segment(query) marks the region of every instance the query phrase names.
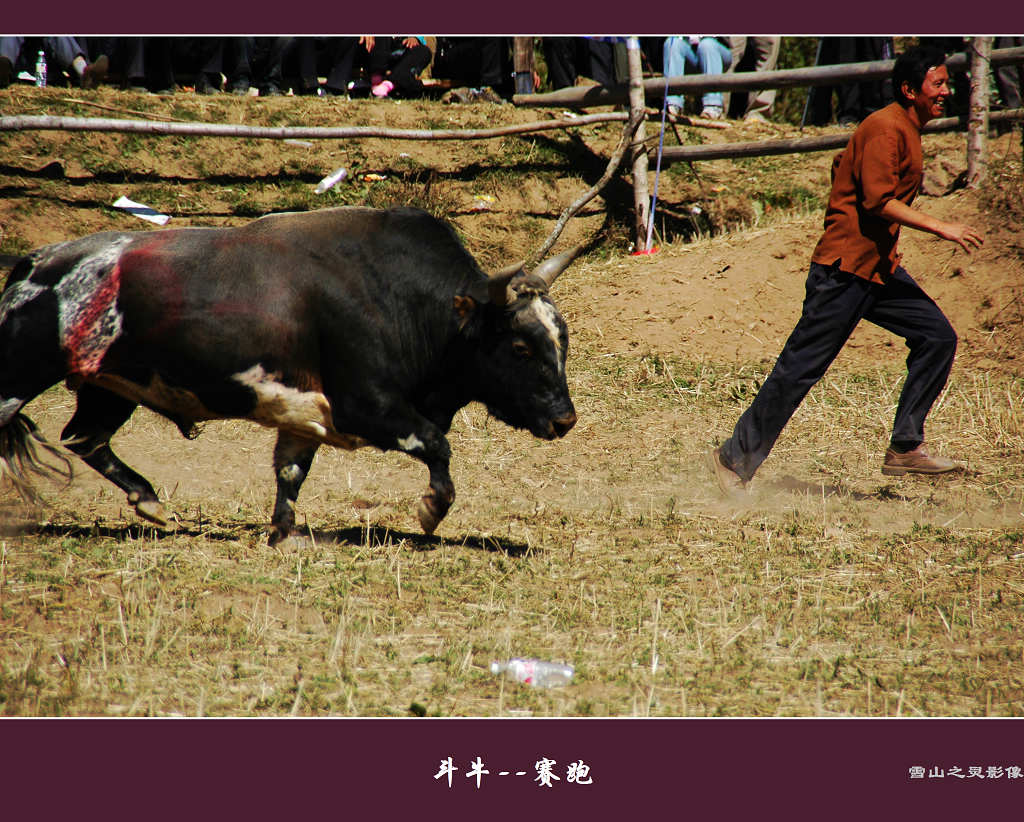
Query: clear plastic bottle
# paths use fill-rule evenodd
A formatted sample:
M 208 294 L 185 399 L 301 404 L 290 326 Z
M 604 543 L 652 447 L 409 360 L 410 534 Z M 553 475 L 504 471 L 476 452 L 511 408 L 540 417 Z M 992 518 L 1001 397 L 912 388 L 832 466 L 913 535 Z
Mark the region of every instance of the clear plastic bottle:
M 44 51 L 38 50 L 37 59 L 35 69 L 35 85 L 38 87 L 46 87 L 47 83 L 47 66 Z
M 514 658 L 504 662 L 491 662 L 491 672 L 497 675 L 504 674 L 508 679 L 538 687 L 549 687 L 567 685 L 573 676 L 574 668 L 570 665 L 545 661 L 531 658 Z
M 315 194 L 322 194 L 334 186 L 341 181 L 345 179 L 348 173 L 346 167 L 341 167 L 336 170 L 322 179 L 316 187 Z

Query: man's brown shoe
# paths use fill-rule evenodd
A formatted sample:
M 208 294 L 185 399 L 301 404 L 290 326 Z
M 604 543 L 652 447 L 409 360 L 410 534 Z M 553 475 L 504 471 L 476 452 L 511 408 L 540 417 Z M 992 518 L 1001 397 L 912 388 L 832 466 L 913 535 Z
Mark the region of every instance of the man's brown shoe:
M 736 473 L 724 465 L 721 459 L 720 448 L 715 448 L 707 452 L 706 457 L 707 463 L 715 478 L 720 489 L 726 496 L 733 497 L 745 496 L 747 489 L 747 483 Z
M 930 475 L 949 473 L 960 468 L 955 462 L 947 458 L 929 455 L 923 443 L 913 450 L 905 453 L 896 452 L 891 447 L 887 450 L 883 466 L 881 470 L 884 475 L 895 476 L 901 476 L 910 473 Z

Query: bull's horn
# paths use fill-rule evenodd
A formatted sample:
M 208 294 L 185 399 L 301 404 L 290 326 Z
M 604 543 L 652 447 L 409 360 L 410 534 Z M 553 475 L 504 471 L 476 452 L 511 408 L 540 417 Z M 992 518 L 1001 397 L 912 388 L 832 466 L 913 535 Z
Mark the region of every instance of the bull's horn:
M 568 266 L 572 261 L 583 249 L 584 245 L 579 245 L 571 249 L 558 255 L 549 258 L 537 266 L 532 273 L 543 280 L 550 287 L 554 281 Z
M 517 263 L 501 270 L 489 277 L 488 287 L 490 303 L 498 305 L 507 305 L 513 298 L 509 286 L 512 279 L 523 272 L 522 263 Z

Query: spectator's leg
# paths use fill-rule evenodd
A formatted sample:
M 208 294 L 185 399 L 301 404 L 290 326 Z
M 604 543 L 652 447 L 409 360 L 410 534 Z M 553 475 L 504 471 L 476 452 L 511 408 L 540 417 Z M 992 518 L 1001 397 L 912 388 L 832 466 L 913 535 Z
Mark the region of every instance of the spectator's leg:
M 575 86 L 577 77 L 576 62 L 575 63 L 576 38 L 568 37 L 546 37 L 541 41 L 547 67 L 547 77 L 548 83 L 552 89 L 558 89 Z
M 732 56 L 730 48 L 714 37 L 703 37 L 698 45 L 697 54 L 700 72 L 704 74 L 722 74 L 731 63 Z M 707 92 L 702 95 L 702 106 L 704 111 L 713 115 L 716 111 L 720 117 L 723 110 L 723 95 L 721 91 Z
M 758 72 L 776 70 L 781 42 L 781 37 L 759 37 L 751 37 L 751 46 L 753 50 L 753 71 Z M 776 95 L 776 89 L 761 89 L 748 94 L 748 102 L 744 114 L 744 118 L 770 118 Z
M 663 50 L 663 68 L 665 77 L 677 77 L 684 76 L 688 66 L 693 72 L 698 66 L 697 57 L 686 37 L 680 36 L 670 36 L 665 39 Z M 667 98 L 669 107 L 672 113 L 682 113 L 685 106 L 685 100 L 683 95 L 670 94 Z
M 330 57 L 330 65 L 325 86 L 326 93 L 334 95 L 346 95 L 349 83 L 352 79 L 359 42 L 358 37 L 332 37 L 328 50 Z
M 429 64 L 432 56 L 428 46 L 420 44 L 414 47 L 406 49 L 391 69 L 390 78 L 395 86 L 395 91 L 401 98 L 413 98 L 420 97 L 423 92 L 423 85 L 419 77 Z
M 1004 65 L 997 68 L 995 72 L 995 82 L 1000 101 L 1005 109 L 1016 109 L 1021 107 L 1021 86 L 1024 81 L 1024 65 L 1018 64 L 1016 65 Z M 1024 46 L 1024 37 L 1001 36 L 994 40 L 994 49 L 1000 49 Z

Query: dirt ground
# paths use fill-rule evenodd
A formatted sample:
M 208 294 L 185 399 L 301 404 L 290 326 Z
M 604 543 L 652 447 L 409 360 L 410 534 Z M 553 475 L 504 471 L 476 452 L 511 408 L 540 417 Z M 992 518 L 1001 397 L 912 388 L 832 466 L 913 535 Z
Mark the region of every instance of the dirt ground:
M 586 179 L 600 171 L 620 129 L 608 124 L 567 137 L 542 135 L 534 141 L 360 142 L 293 145 L 278 141 L 186 140 L 184 145 L 131 135 L 28 132 L 5 135 L 4 197 L 0 202 L 2 250 L 21 250 L 101 230 L 149 228 L 142 221 L 107 207 L 120 195 L 151 203 L 159 188 L 171 191 L 156 206 L 173 215 L 168 227 L 245 222 L 232 207 L 232 192 L 248 188 L 246 209 L 280 209 L 281 179 L 291 174 L 304 188 L 341 163 L 352 171 L 340 188 L 374 201 L 373 176 L 394 177 L 398 189 L 376 199 L 399 201 L 428 187 L 478 258 L 495 267 L 534 252 L 563 208 L 586 188 Z M 809 255 L 821 229 L 821 200 L 796 209 L 771 209 L 772 193 L 794 187 L 823 199 L 833 151 L 748 162 L 721 161 L 663 169 L 658 181 L 660 197 L 656 254 L 631 256 L 628 213 L 611 227 L 611 240 L 576 265 L 557 287 L 559 303 L 570 324 L 574 347 L 589 356 L 674 357 L 770 367 L 799 314 Z M 979 193 L 952 185 L 966 165 L 963 135 L 926 136 L 926 193 L 917 204 L 937 217 L 968 222 L 985 232 L 985 247 L 971 256 L 928 235 L 903 231 L 904 264 L 947 313 L 961 337 L 958 364 L 1019 374 L 1024 308 L 1024 235 L 1021 205 L 994 212 L 979 206 Z M 545 120 L 557 114 L 502 106 L 354 101 L 328 108 L 298 97 L 270 101 L 211 99 L 188 95 L 141 97 L 111 90 L 89 105 L 73 92 L 52 89 L 50 102 L 85 116 L 136 117 L 135 104 L 151 117 L 214 119 L 232 122 L 324 125 L 353 122 L 402 128 L 470 128 Z M 148 419 L 144 411 L 123 430 L 133 464 L 171 494 L 183 494 L 195 505 L 219 496 L 266 498 L 270 484 L 247 470 L 254 459 L 267 460 L 272 434 L 247 426 L 244 445 L 235 424 L 216 424 L 196 442 L 185 442 L 155 419 L 145 425 L 153 444 L 132 440 L 131 428 Z M 857 329 L 834 367 L 900 369 L 902 343 L 866 323 Z M 608 230 L 610 210 L 622 211 L 622 203 L 596 198 L 570 223 L 555 250 Z M 735 123 L 728 129 L 693 128 L 683 140 L 708 142 L 794 136 L 798 130 L 779 124 L 752 126 Z M 121 513 L 120 493 L 84 470 L 70 492 L 83 503 L 110 498 L 105 515 Z M 72 406 L 72 397 L 57 390 L 41 420 L 52 432 Z M 1019 133 L 1008 133 L 990 142 L 991 158 L 1019 157 Z M 10 89 L 6 109 L 39 110 L 35 90 Z M 696 204 L 715 223 L 685 223 Z M 618 180 L 604 193 L 629 198 L 627 184 Z M 672 419 L 650 419 L 651 430 L 671 429 Z M 584 449 L 585 421 L 571 439 Z M 629 450 L 625 441 L 606 445 L 611 450 Z M 471 471 L 463 482 L 478 484 Z M 499 172 L 481 173 L 491 163 Z
M 665 167 L 658 178 L 655 254 L 632 255 L 630 176 L 622 173 L 569 223 L 554 250 L 595 238 L 594 246 L 557 281 L 553 294 L 570 328 L 569 380 L 580 422 L 564 440 L 544 444 L 491 420 L 474 404 L 458 414 L 451 434 L 457 500 L 432 543 L 423 542 L 414 513 L 427 473 L 404 455 L 321 450 L 299 498 L 298 517 L 313 543 L 267 549 L 274 433 L 243 421 L 208 423 L 197 440 L 184 440 L 171 423 L 141 408 L 113 440 L 120 457 L 154 483 L 174 521 L 167 533 L 141 528 L 122 492 L 83 466 L 68 489 L 45 489 L 48 507 L 29 506 L 0 489 L 0 606 L 10 618 L 0 682 L 8 713 L 151 714 L 405 714 L 413 701 L 445 715 L 893 714 L 1021 714 L 1018 571 L 1021 555 L 1020 404 L 1024 323 L 1024 231 L 1019 130 L 989 140 L 991 183 L 975 191 L 954 185 L 966 165 L 964 135 L 925 136 L 926 191 L 917 204 L 932 215 L 972 223 L 985 234 L 985 247 L 970 256 L 926 234 L 903 231 L 904 265 L 947 312 L 961 339 L 950 387 L 929 419 L 929 439 L 969 465 L 949 482 L 889 483 L 878 471 L 903 373 L 903 343 L 868 325 L 858 328 L 826 378 L 809 396 L 757 478 L 749 507 L 723 504 L 701 458 L 723 436 L 772 364 L 798 316 L 810 252 L 819 235 L 832 152 Z M 123 195 L 172 216 L 167 227 L 242 223 L 266 212 L 349 204 L 416 204 L 450 218 L 472 253 L 490 270 L 533 255 L 565 207 L 599 178 L 622 126 L 613 124 L 483 141 L 213 139 L 54 131 L 0 132 L 0 253 L 11 254 L 101 230 L 149 230 L 150 225 L 110 206 Z M 88 99 L 69 90 L 10 88 L 0 95 L 0 113 L 187 120 L 282 126 L 381 125 L 408 128 L 473 128 L 545 120 L 561 114 L 492 105 L 144 96 L 104 88 Z M 574 650 L 580 687 L 564 697 L 495 690 L 486 661 L 524 646 L 549 657 Z M 725 129 L 682 126 L 665 139 L 690 143 L 800 136 L 795 127 L 732 125 Z M 54 440 L 74 409 L 74 396 L 58 385 L 29 404 L 26 412 Z M 319 179 L 343 165 L 350 176 L 324 196 L 312 193 Z M 96 651 L 96 637 L 123 637 L 123 663 Z M 80 673 L 72 684 L 60 662 L 74 651 Z

